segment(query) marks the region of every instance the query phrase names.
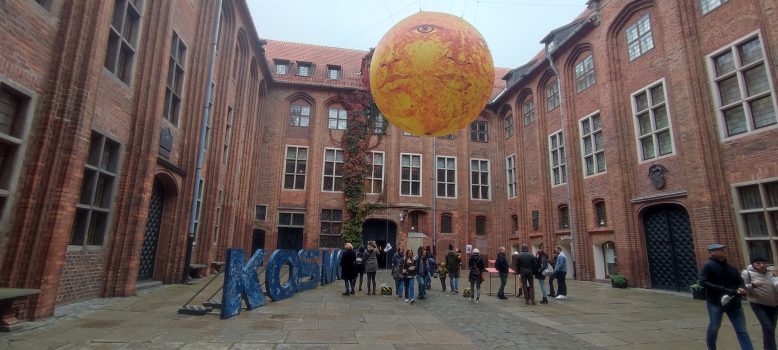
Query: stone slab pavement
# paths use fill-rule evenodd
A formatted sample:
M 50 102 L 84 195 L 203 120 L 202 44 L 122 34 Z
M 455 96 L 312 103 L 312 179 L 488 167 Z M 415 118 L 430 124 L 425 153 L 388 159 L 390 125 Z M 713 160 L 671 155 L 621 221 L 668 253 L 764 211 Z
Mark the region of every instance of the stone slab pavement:
M 692 300 L 689 294 L 637 289 L 613 289 L 609 285 L 590 282 L 568 281 L 569 299 L 562 301 L 551 299 L 548 305 L 526 306 L 522 299 L 514 297 L 504 301 L 488 295 L 488 283 L 483 284 L 481 300 L 477 305 L 459 295 L 441 291 L 439 280 L 435 280 L 426 300 L 418 300 L 413 306 L 394 296 L 369 296 L 363 291 L 354 296 L 342 296 L 343 282 L 338 281 L 250 311 L 244 309 L 240 315 L 227 320 L 220 320 L 217 313 L 199 316 L 177 314 L 177 310 L 210 279 L 204 278 L 191 285 L 166 285 L 138 292 L 135 297 L 99 299 L 60 306 L 51 319 L 26 323 L 16 332 L 0 334 L 0 349 L 364 349 L 577 349 L 703 349 L 707 319 L 704 302 Z M 719 349 L 738 349 L 732 327 L 725 318 L 719 337 Z M 762 339 L 759 325 L 750 309 L 745 304 L 750 336 L 756 348 L 760 348 Z M 217 290 L 221 276 L 194 301 L 200 303 Z M 395 286 L 387 271 L 379 271 L 377 282 Z M 500 279 L 494 277 L 491 290 L 496 293 Z M 507 291 L 514 291 L 514 282 L 510 277 Z M 467 288 L 463 280 L 459 290 Z

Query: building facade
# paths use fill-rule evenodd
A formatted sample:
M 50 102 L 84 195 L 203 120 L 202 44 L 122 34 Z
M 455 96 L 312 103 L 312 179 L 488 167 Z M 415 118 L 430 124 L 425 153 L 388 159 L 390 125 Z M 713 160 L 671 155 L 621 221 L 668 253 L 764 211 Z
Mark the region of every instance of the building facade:
M 260 39 L 243 1 L 125 0 L 106 1 L 6 0 L 1 8 L 0 93 L 0 142 L 2 149 L 0 196 L 0 287 L 40 289 L 40 294 L 16 302 L 19 318 L 49 317 L 57 305 L 85 298 L 131 295 L 144 281 L 180 282 L 183 278 L 190 224 L 194 233 L 190 263 L 211 268 L 229 247 L 285 249 L 341 247 L 344 220 L 342 136 L 347 124 L 344 97 L 362 86 L 362 61 L 370 52 Z M 497 68 L 493 98 L 469 128 L 442 138 L 412 136 L 378 120 L 370 149 L 371 176 L 365 181 L 366 202 L 381 204 L 366 219 L 362 239 L 404 247 L 432 246 L 440 259 L 449 246 L 478 248 L 490 258 L 501 245 L 516 250 L 523 243 L 542 250 L 561 245 L 570 257 L 570 276 L 584 280 L 605 280 L 613 273 L 624 274 L 633 286 L 685 291 L 707 257 L 706 247 L 713 242 L 728 244 L 732 261 L 744 265 L 750 254 L 763 254 L 773 263 L 778 250 L 778 130 L 775 89 L 778 16 L 775 0 L 589 1 L 585 13 L 541 39 L 547 48 L 525 65 L 511 69 Z M 201 145 L 204 154 L 201 171 L 197 168 Z

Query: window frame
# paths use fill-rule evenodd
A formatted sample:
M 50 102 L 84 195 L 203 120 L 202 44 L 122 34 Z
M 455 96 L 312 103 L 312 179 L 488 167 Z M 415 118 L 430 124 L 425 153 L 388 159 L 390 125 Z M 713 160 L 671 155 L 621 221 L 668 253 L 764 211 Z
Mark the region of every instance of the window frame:
M 536 109 L 533 97 L 531 94 L 522 100 L 521 105 L 521 110 L 524 123 L 524 126 L 531 124 L 535 121 L 536 117 Z
M 287 75 L 289 74 L 290 66 L 290 61 L 282 60 L 277 60 L 273 62 L 275 66 L 274 73 L 277 75 Z
M 313 75 L 313 64 L 308 62 L 297 62 L 297 69 L 295 74 L 298 76 L 305 77 L 312 77 Z M 305 70 L 305 74 L 303 74 L 303 70 Z
M 5 79 L 0 74 L 0 90 L 5 90 L 19 100 L 19 105 L 15 111 L 14 122 L 14 128 L 8 133 L 0 132 L 0 142 L 6 147 L 13 147 L 13 155 L 4 161 L 11 165 L 0 170 L 0 181 L 5 189 L 0 188 L 0 194 L 3 198 L 0 207 L 0 229 L 4 230 L 8 220 L 13 211 L 19 182 L 21 177 L 22 166 L 28 145 L 28 138 L 32 125 L 32 121 L 38 100 L 38 95 L 14 82 Z
M 423 197 L 423 154 L 417 153 L 408 153 L 400 152 L 400 185 L 398 191 L 400 196 L 413 197 Z M 403 179 L 403 166 L 402 164 L 403 156 L 408 156 L 410 161 L 409 170 L 409 179 Z M 418 156 L 419 160 L 419 164 L 417 168 L 419 169 L 419 180 L 412 180 L 412 170 L 417 167 L 413 165 L 413 160 L 414 156 Z M 418 195 L 414 195 L 412 190 L 414 181 L 419 183 L 419 191 Z M 408 190 L 409 190 L 408 194 L 403 194 L 402 190 L 402 186 L 403 182 L 409 182 Z
M 457 157 L 453 156 L 440 155 L 436 155 L 435 170 L 435 198 L 458 199 L 457 176 Z M 442 196 L 439 194 L 439 187 L 442 183 L 446 187 L 445 191 L 446 195 Z M 441 169 L 446 173 L 444 181 L 441 181 L 438 175 Z M 449 196 L 448 189 L 448 185 L 453 185 L 453 196 Z M 448 172 L 454 170 L 453 181 L 449 181 Z M 440 169 L 438 161 L 442 158 L 445 164 L 445 168 L 441 168 Z M 449 169 L 448 164 L 448 160 L 453 160 L 453 169 Z
M 371 151 L 369 155 L 370 159 L 369 165 L 371 170 L 369 174 L 364 180 L 370 183 L 370 191 L 365 191 L 366 194 L 371 195 L 379 195 L 384 192 L 385 183 L 386 161 L 386 155 L 384 151 Z M 375 174 L 375 156 L 380 153 L 382 157 L 381 170 L 381 177 L 376 179 L 373 175 Z M 376 181 L 380 181 L 381 183 L 379 192 L 373 192 L 375 185 Z
M 595 222 L 595 227 L 608 227 L 607 214 L 607 209 L 605 201 L 606 200 L 600 199 L 593 201 L 593 206 Z
M 558 230 L 571 230 L 571 225 L 570 210 L 568 204 L 560 204 L 557 208 L 558 220 L 559 218 L 558 225 Z
M 647 12 L 642 15 L 633 23 L 626 27 L 624 32 L 625 34 L 626 46 L 629 62 L 631 62 L 639 58 L 656 47 L 653 36 L 653 28 L 651 24 L 651 15 Z M 643 37 L 651 37 L 651 42 L 650 47 L 646 49 L 643 48 Z M 648 23 L 648 28 L 646 32 L 642 33 L 640 31 L 641 22 L 646 19 Z M 637 43 L 638 52 L 636 56 L 633 57 L 630 48 L 630 44 Z M 634 40 L 630 41 L 629 36 L 629 32 L 633 29 L 635 30 L 636 36 Z
M 772 265 L 777 264 L 778 250 L 778 203 L 773 203 L 777 206 L 769 206 L 770 202 L 767 193 L 767 185 L 775 183 L 778 190 L 778 177 L 768 178 L 745 182 L 737 183 L 731 185 L 731 193 L 733 202 L 733 209 L 735 213 L 739 241 L 744 253 L 744 260 L 752 254 L 749 246 L 749 242 L 754 241 L 766 241 L 770 246 L 770 256 L 765 256 Z M 743 208 L 741 195 L 739 190 L 750 186 L 757 186 L 759 191 L 760 207 L 747 209 Z M 744 217 L 750 214 L 759 214 L 762 219 L 761 223 L 765 225 L 766 236 L 750 236 L 748 233 L 748 222 Z
M 512 137 L 514 133 L 514 122 L 513 113 L 508 113 L 503 117 L 504 135 L 504 139 L 508 139 Z
M 561 103 L 560 94 L 559 80 L 556 76 L 551 79 L 544 85 L 544 89 L 546 101 L 547 112 L 550 112 L 559 107 Z
M 477 119 L 470 123 L 470 142 L 488 143 L 489 138 L 488 123 L 486 120 Z M 475 126 L 475 130 L 473 129 Z
M 322 192 L 341 193 L 343 192 L 343 169 L 345 162 L 345 154 L 343 149 L 332 147 L 325 147 L 324 150 L 322 160 L 322 171 L 321 190 Z M 327 151 L 334 151 L 333 160 L 332 174 L 326 174 L 326 164 L 328 163 L 327 156 Z M 332 184 L 331 189 L 325 189 L 325 178 L 332 177 Z M 337 165 L 341 163 L 341 175 L 337 175 Z M 340 190 L 337 189 L 337 180 L 340 179 Z M 342 154 L 341 161 L 338 161 L 338 154 Z
M 113 13 L 109 27 L 109 33 L 106 45 L 106 53 L 103 67 L 107 70 L 120 81 L 128 87 L 132 85 L 134 70 L 138 54 L 138 44 L 141 40 L 142 33 L 144 5 L 142 0 L 114 0 Z M 130 29 L 131 38 L 126 38 L 124 32 L 127 27 L 128 12 L 133 9 L 133 14 L 137 16 L 137 22 Z M 128 56 L 124 50 L 129 50 L 130 56 L 128 64 L 126 61 Z M 114 26 L 118 24 L 120 29 Z
M 278 220 L 276 224 L 277 227 L 282 227 L 303 228 L 304 230 L 306 218 L 306 212 L 302 211 L 297 211 L 291 210 L 293 211 L 279 211 L 277 214 L 277 218 Z M 289 213 L 290 219 L 289 224 L 283 224 L 281 221 L 281 216 Z M 295 217 L 300 217 L 298 216 L 302 216 L 302 221 L 303 223 L 299 225 L 295 225 Z
M 256 204 L 255 207 L 255 216 L 254 220 L 266 222 L 267 221 L 268 205 L 266 204 Z M 260 208 L 263 208 L 264 215 L 260 219 Z
M 773 80 L 770 61 L 768 62 L 762 33 L 758 30 L 752 32 L 733 41 L 706 56 L 706 62 L 712 97 L 720 139 L 725 142 L 770 130 L 778 127 L 778 103 L 776 103 L 776 93 L 775 84 Z M 759 128 L 754 129 L 754 119 L 750 102 L 762 99 L 769 96 L 772 105 L 775 122 Z M 768 91 L 757 93 L 752 96 L 746 96 L 748 88 L 744 74 L 762 64 L 769 87 Z M 738 103 L 741 107 L 744 115 L 746 131 L 728 136 L 726 120 L 723 111 L 728 109 L 737 108 Z M 730 79 L 734 75 L 737 79 L 740 98 L 737 102 L 732 102 L 722 107 L 720 90 L 718 86 L 719 81 Z M 739 47 L 755 39 L 759 40 L 762 56 L 760 60 L 742 66 Z M 725 73 L 720 76 L 716 76 L 715 59 L 728 51 L 733 55 L 733 71 Z
M 505 158 L 506 160 L 506 194 L 509 199 L 517 197 L 517 182 L 516 159 L 516 154 L 514 153 Z
M 342 72 L 341 68 L 340 66 L 336 66 L 330 65 L 328 68 L 327 76 L 329 80 L 341 80 Z M 335 77 L 333 77 L 333 72 L 335 72 Z
M 470 200 L 488 201 L 492 201 L 492 189 L 491 162 L 489 159 L 477 158 L 469 158 L 469 162 L 470 166 L 469 171 L 469 180 L 470 184 L 469 193 Z M 484 172 L 480 170 L 481 166 L 485 161 L 486 165 L 487 184 L 482 184 L 481 181 L 482 175 Z M 473 162 L 478 162 L 478 168 L 476 171 L 478 174 L 479 183 L 477 184 L 473 183 L 473 174 L 474 176 Z M 476 185 L 478 188 L 479 198 L 474 198 L 473 195 L 473 190 Z M 482 196 L 484 187 L 486 187 L 487 193 L 487 198 L 480 198 Z
M 328 239 L 342 242 L 343 238 L 344 220 L 343 209 L 336 209 L 322 208 L 320 213 L 319 222 L 319 242 L 320 246 L 325 247 L 325 245 L 322 245 L 323 241 L 323 237 L 331 237 Z M 324 234 L 324 230 L 322 228 L 327 224 L 330 228 L 330 234 Z M 339 234 L 334 234 L 331 232 L 334 232 L 333 228 L 339 224 Z M 335 212 L 339 213 L 340 221 L 335 220 Z M 329 220 L 325 220 L 325 211 L 329 212 Z
M 605 153 L 605 146 L 604 134 L 602 128 L 602 117 L 600 111 L 598 110 L 578 120 L 579 133 L 580 137 L 582 168 L 584 179 L 601 175 L 607 173 L 607 159 Z M 603 148 L 597 151 L 596 134 L 599 134 L 602 139 Z M 603 158 L 603 169 L 600 171 L 597 160 L 599 155 Z M 593 170 L 591 174 L 588 173 L 589 165 L 587 162 L 587 158 L 591 158 Z M 595 117 L 599 118 L 599 129 L 594 129 L 594 123 L 593 121 Z M 584 129 L 584 122 L 588 122 L 590 127 L 589 133 L 586 133 Z M 586 153 L 586 145 L 591 141 L 591 153 Z
M 341 106 L 340 108 L 336 108 L 331 105 L 328 109 L 327 125 L 328 129 L 333 130 L 346 130 L 347 126 L 348 113 L 346 109 Z M 333 117 L 333 110 L 336 114 L 334 119 Z M 334 120 L 335 126 L 333 129 L 332 124 Z M 340 115 L 342 111 L 342 116 Z
M 454 233 L 453 226 L 454 228 L 453 221 L 453 215 L 450 213 L 442 213 L 440 217 L 441 218 L 440 231 L 441 234 L 452 234 Z M 446 220 L 448 220 L 448 225 L 446 225 Z
M 293 127 L 310 127 L 310 122 L 312 118 L 312 106 L 305 101 L 301 100 L 294 100 L 290 105 L 290 110 L 289 125 Z M 295 113 L 295 108 L 299 107 L 300 112 L 297 116 Z M 306 107 L 308 111 L 308 115 L 302 114 Z M 305 120 L 305 123 L 302 121 Z
M 568 182 L 566 158 L 565 149 L 565 137 L 562 129 L 561 129 L 549 135 L 548 140 L 550 175 L 551 188 L 564 185 Z M 559 172 L 559 182 L 555 182 L 554 171 L 556 168 Z M 557 140 L 561 139 L 556 148 L 552 146 L 555 136 Z M 554 165 L 555 158 L 558 165 Z
M 672 113 L 668 98 L 667 85 L 664 77 L 651 83 L 632 93 L 630 98 L 632 111 L 632 119 L 635 136 L 637 156 L 639 160 L 639 164 L 647 163 L 674 156 L 676 153 L 676 148 L 674 138 L 672 118 Z M 657 135 L 665 131 L 666 129 L 670 136 L 670 143 L 671 151 L 663 155 L 657 155 L 659 152 L 659 139 Z M 656 123 L 654 110 L 661 108 L 662 104 L 665 107 L 668 126 L 660 130 L 655 129 Z M 644 135 L 640 135 L 640 129 L 639 114 L 647 112 L 650 119 L 652 129 L 650 133 Z M 653 143 L 654 156 L 651 158 L 644 159 L 642 144 L 641 139 L 649 137 L 648 134 L 653 138 Z M 652 89 L 662 85 L 664 100 L 658 104 L 653 104 L 653 98 L 651 92 Z M 647 105 L 646 109 L 639 111 L 637 109 L 637 101 L 636 97 L 642 93 L 646 93 Z
M 698 4 L 700 7 L 701 14 L 704 16 L 720 7 L 724 5 L 729 1 L 727 0 L 698 0 Z M 704 3 L 704 2 L 709 4 L 706 5 L 702 3 Z M 717 4 L 713 4 L 711 3 L 716 2 Z
M 188 48 L 178 33 L 174 31 L 171 43 L 171 50 L 169 58 L 168 69 L 163 110 L 163 118 L 175 127 L 179 127 L 181 110 L 186 84 L 186 61 L 188 58 Z M 180 47 L 183 46 L 183 53 Z M 171 86 L 171 79 L 173 84 Z
M 576 92 L 580 93 L 591 87 L 596 83 L 595 68 L 593 62 L 593 54 L 591 53 L 582 60 L 574 65 L 574 70 L 576 82 Z M 579 75 L 579 67 L 581 68 Z
M 486 236 L 487 234 L 487 217 L 484 215 L 477 215 L 474 220 L 475 226 L 475 235 L 478 236 Z
M 283 158 L 283 173 L 281 190 L 301 191 L 305 191 L 307 187 L 307 172 L 309 168 L 310 149 L 308 146 L 298 145 L 291 145 L 287 144 L 284 148 Z M 286 162 L 291 159 L 287 158 L 289 148 L 296 148 L 295 157 L 295 173 L 286 173 Z M 297 174 L 300 160 L 305 162 L 305 172 L 301 175 Z M 293 177 L 292 187 L 288 188 L 286 186 L 286 175 L 292 175 Z M 300 149 L 306 149 L 306 157 L 302 160 L 298 158 Z M 302 177 L 303 187 L 301 188 L 295 188 L 295 184 L 297 184 L 298 177 Z

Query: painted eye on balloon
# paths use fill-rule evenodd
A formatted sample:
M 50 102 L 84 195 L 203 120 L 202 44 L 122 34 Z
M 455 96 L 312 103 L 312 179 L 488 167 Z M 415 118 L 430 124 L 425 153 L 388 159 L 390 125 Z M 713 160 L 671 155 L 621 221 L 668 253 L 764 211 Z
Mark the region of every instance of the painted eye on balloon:
M 424 25 L 421 25 L 417 27 L 416 26 L 416 31 L 418 31 L 420 33 L 429 33 L 435 30 L 435 26 L 428 24 Z

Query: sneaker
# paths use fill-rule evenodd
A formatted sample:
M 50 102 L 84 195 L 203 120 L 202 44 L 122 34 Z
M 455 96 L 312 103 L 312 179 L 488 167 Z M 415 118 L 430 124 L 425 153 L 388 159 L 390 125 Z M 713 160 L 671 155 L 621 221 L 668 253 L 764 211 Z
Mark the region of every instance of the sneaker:
M 733 298 L 733 296 L 726 294 L 721 298 L 721 305 L 724 306 L 730 302 Z
M 408 302 L 409 302 L 409 299 L 406 299 L 403 301 Z
M 476 305 L 478 303 L 480 298 L 476 298 L 475 301 Z
M 411 299 L 410 302 L 410 304 L 414 304 L 415 303 L 415 299 Z
M 558 300 L 562 300 L 566 299 L 566 296 L 565 295 L 559 295 L 554 298 Z

